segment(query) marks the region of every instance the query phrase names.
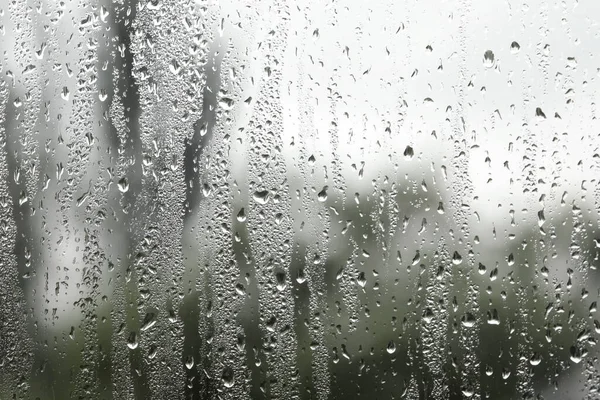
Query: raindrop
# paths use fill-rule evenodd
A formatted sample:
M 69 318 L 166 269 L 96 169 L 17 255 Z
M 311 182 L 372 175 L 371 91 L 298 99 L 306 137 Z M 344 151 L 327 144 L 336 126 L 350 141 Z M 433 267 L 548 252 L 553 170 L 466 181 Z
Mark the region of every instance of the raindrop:
M 544 120 L 546 119 L 546 115 L 545 114 L 542 110 L 543 109 L 539 108 L 540 107 L 536 108 L 535 114 L 538 120 Z
M 490 50 L 487 50 L 484 54 L 483 59 L 483 63 L 486 68 L 490 68 L 494 67 L 495 63 L 495 57 L 494 53 Z
M 442 202 L 439 202 L 438 206 L 437 211 L 439 214 L 444 214 L 445 212 L 444 207 Z
M 260 191 L 255 191 L 253 195 L 253 198 L 257 203 L 262 204 L 267 204 L 270 198 L 270 194 L 268 190 L 264 190 Z
M 461 255 L 456 251 L 455 251 L 452 258 L 452 263 L 455 265 L 459 265 L 461 264 L 463 260 Z
M 127 346 L 128 348 L 133 350 L 137 348 L 138 346 L 137 336 L 135 332 L 131 332 L 128 339 L 127 344 Z
M 129 184 L 127 178 L 124 177 L 119 180 L 117 185 L 120 192 L 125 193 L 127 192 L 129 188 Z
M 230 367 L 225 367 L 222 373 L 221 379 L 225 387 L 230 388 L 235 385 L 234 384 L 234 372 L 232 368 Z
M 387 346 L 386 350 L 388 354 L 392 354 L 395 353 L 396 349 L 396 343 L 395 345 L 394 341 L 390 341 Z
M 480 263 L 479 262 L 478 271 L 480 275 L 484 275 L 486 272 L 486 266 L 484 264 Z
M 192 355 L 188 355 L 186 358 L 185 365 L 188 370 L 191 370 L 194 366 L 194 359 Z
M 474 326 L 476 322 L 476 319 L 473 314 L 469 313 L 467 313 L 461 318 L 461 322 L 464 327 L 470 328 Z
M 581 362 L 582 358 L 583 358 L 581 350 L 574 346 L 571 346 L 570 349 L 570 357 L 571 361 L 577 364 Z
M 239 222 L 245 222 L 247 218 L 246 214 L 245 213 L 245 209 L 243 208 L 241 208 L 237 214 L 237 216 L 236 217 Z
M 423 316 L 423 321 L 427 324 L 431 323 L 432 319 L 433 321 L 434 314 L 430 307 L 428 308 L 424 311 Z
M 62 88 L 61 97 L 64 99 L 62 100 L 68 101 L 70 96 L 70 92 L 66 86 Z
M 153 313 L 147 313 L 145 317 L 142 325 L 140 329 L 143 331 L 145 331 L 149 329 L 156 324 L 155 314 Z
M 177 60 L 174 59 L 169 65 L 169 69 L 172 74 L 177 75 L 178 75 L 181 70 L 181 67 L 177 61 Z
M 286 282 L 286 277 L 285 272 L 277 272 L 276 275 L 277 284 L 276 286 L 279 291 L 284 291 L 287 285 Z
M 518 42 L 514 41 L 511 43 L 510 50 L 512 54 L 514 54 L 518 53 L 520 50 L 520 46 Z
M 529 361 L 532 366 L 536 366 L 540 364 L 542 359 L 541 355 L 540 354 L 536 352 L 531 357 Z
M 234 105 L 234 101 L 232 99 L 225 97 L 224 97 L 219 100 L 219 106 L 226 111 L 232 109 Z
M 363 288 L 365 287 L 367 282 L 366 279 L 365 274 L 364 272 L 360 272 L 357 279 L 357 283 Z
M 322 190 L 318 193 L 318 200 L 321 202 L 325 202 L 327 199 L 327 192 L 328 186 L 324 186 Z

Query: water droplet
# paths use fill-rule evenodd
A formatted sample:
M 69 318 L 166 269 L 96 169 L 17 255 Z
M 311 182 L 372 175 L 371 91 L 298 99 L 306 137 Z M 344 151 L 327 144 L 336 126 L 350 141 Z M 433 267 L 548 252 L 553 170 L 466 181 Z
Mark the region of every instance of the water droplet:
M 546 119 L 546 115 L 545 114 L 542 110 L 542 109 L 538 107 L 535 112 L 536 118 L 539 120 L 544 120 Z
M 255 191 L 253 195 L 253 198 L 257 203 L 262 204 L 267 204 L 270 198 L 270 194 L 268 190 L 264 190 L 260 191 Z
M 245 213 L 245 209 L 243 208 L 241 208 L 237 214 L 237 220 L 240 222 L 245 222 L 247 218 L 246 214 Z
M 226 97 L 222 97 L 219 101 L 219 105 L 222 109 L 227 110 L 228 110 L 232 109 L 234 105 L 234 101 L 231 99 Z
M 570 357 L 571 361 L 577 364 L 581 362 L 582 358 L 583 358 L 581 350 L 574 346 L 571 346 L 570 349 Z
M 20 192 L 19 200 L 19 204 L 20 206 L 26 203 L 27 203 L 28 199 L 27 193 L 24 190 Z
M 303 269 L 299 269 L 296 278 L 296 280 L 298 284 L 303 284 L 306 280 L 306 276 Z
M 495 63 L 495 57 L 494 53 L 490 50 L 487 50 L 484 54 L 483 59 L 483 63 L 486 68 L 490 68 L 494 67 Z
M 439 202 L 438 206 L 437 211 L 439 214 L 444 214 L 445 212 L 443 204 L 443 202 Z
M 26 66 L 22 73 L 24 74 L 22 75 L 26 75 L 30 73 L 33 73 L 36 68 L 36 66 L 32 64 L 30 64 Z
M 461 322 L 464 327 L 470 328 L 474 326 L 476 322 L 476 319 L 473 314 L 469 313 L 467 313 L 461 318 Z
M 191 370 L 194 366 L 195 363 L 194 360 L 193 356 L 189 355 L 186 358 L 185 365 L 188 370 Z
M 518 53 L 520 50 L 520 46 L 518 42 L 514 41 L 511 43 L 510 50 L 512 54 L 514 54 Z
M 127 346 L 128 348 L 133 350 L 137 348 L 138 346 L 137 336 L 135 332 L 131 332 L 128 339 L 127 344 Z
M 486 266 L 484 264 L 480 263 L 479 264 L 478 269 L 479 275 L 480 273 L 482 275 L 486 273 Z
M 360 272 L 358 275 L 357 280 L 358 285 L 362 287 L 363 289 L 366 285 L 367 281 L 364 272 Z
M 322 190 L 318 193 L 318 200 L 321 202 L 325 202 L 327 199 L 327 192 L 328 186 L 324 186 Z
M 61 97 L 64 99 L 62 100 L 68 101 L 70 96 L 70 92 L 66 86 L 62 88 Z
M 540 354 L 536 352 L 531 357 L 529 361 L 532 366 L 536 366 L 540 364 L 542 359 L 541 355 Z
M 119 180 L 117 185 L 120 192 L 125 193 L 127 192 L 129 188 L 129 184 L 127 178 L 124 177 Z
M 434 314 L 430 307 L 428 308 L 424 311 L 423 316 L 423 321 L 427 324 L 431 323 L 432 319 L 433 321 Z
M 177 75 L 178 75 L 181 70 L 181 67 L 177 61 L 178 60 L 173 59 L 169 65 L 169 69 L 172 74 Z
M 147 313 L 144 319 L 143 323 L 141 327 L 141 331 L 145 331 L 149 329 L 156 324 L 155 314 L 153 313 Z
M 403 153 L 406 160 L 410 160 L 412 159 L 414 155 L 414 151 L 412 147 L 407 145 Z
M 461 255 L 456 251 L 455 251 L 452 258 L 452 263 L 455 265 L 459 265 L 461 264 L 463 260 Z
M 386 350 L 388 354 L 392 354 L 395 353 L 396 349 L 396 343 L 395 345 L 394 341 L 390 341 L 387 346 Z
M 105 90 L 106 89 L 101 89 L 98 94 L 99 98 L 100 101 L 103 102 L 107 99 L 108 96 Z
M 276 274 L 276 278 L 277 282 L 276 286 L 279 291 L 283 291 L 286 287 L 287 286 L 286 281 L 286 277 L 285 272 L 277 272 Z

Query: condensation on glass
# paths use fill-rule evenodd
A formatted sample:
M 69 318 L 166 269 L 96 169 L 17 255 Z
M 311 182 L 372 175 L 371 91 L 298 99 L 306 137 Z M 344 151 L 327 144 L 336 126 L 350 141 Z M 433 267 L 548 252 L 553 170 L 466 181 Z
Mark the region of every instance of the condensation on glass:
M 212 1 L 162 0 L 4 0 L 0 6 L 0 399 L 596 399 L 600 382 L 597 344 L 600 326 L 597 304 L 600 288 L 600 127 L 597 121 L 600 66 L 600 2 L 589 0 L 446 0 Z

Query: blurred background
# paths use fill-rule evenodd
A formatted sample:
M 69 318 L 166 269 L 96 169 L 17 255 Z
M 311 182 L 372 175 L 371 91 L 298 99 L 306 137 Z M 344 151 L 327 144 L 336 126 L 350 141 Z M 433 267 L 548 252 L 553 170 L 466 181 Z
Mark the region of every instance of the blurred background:
M 430 0 L 318 1 L 10 0 L 0 5 L 0 399 L 598 399 L 598 340 L 600 165 L 597 111 L 600 3 L 594 1 Z

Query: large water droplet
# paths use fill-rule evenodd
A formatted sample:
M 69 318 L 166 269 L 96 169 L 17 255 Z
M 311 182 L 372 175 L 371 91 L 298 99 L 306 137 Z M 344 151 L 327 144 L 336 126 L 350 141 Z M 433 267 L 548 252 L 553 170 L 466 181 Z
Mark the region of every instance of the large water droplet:
M 265 205 L 269 200 L 270 196 L 270 194 L 268 190 L 263 190 L 261 191 L 255 191 L 253 195 L 253 198 L 257 203 Z
M 127 178 L 124 177 L 119 180 L 117 185 L 120 192 L 121 191 L 123 193 L 127 192 L 129 188 L 129 184 Z
M 225 387 L 230 388 L 234 385 L 234 372 L 232 368 L 230 367 L 225 367 L 222 373 L 222 381 Z

